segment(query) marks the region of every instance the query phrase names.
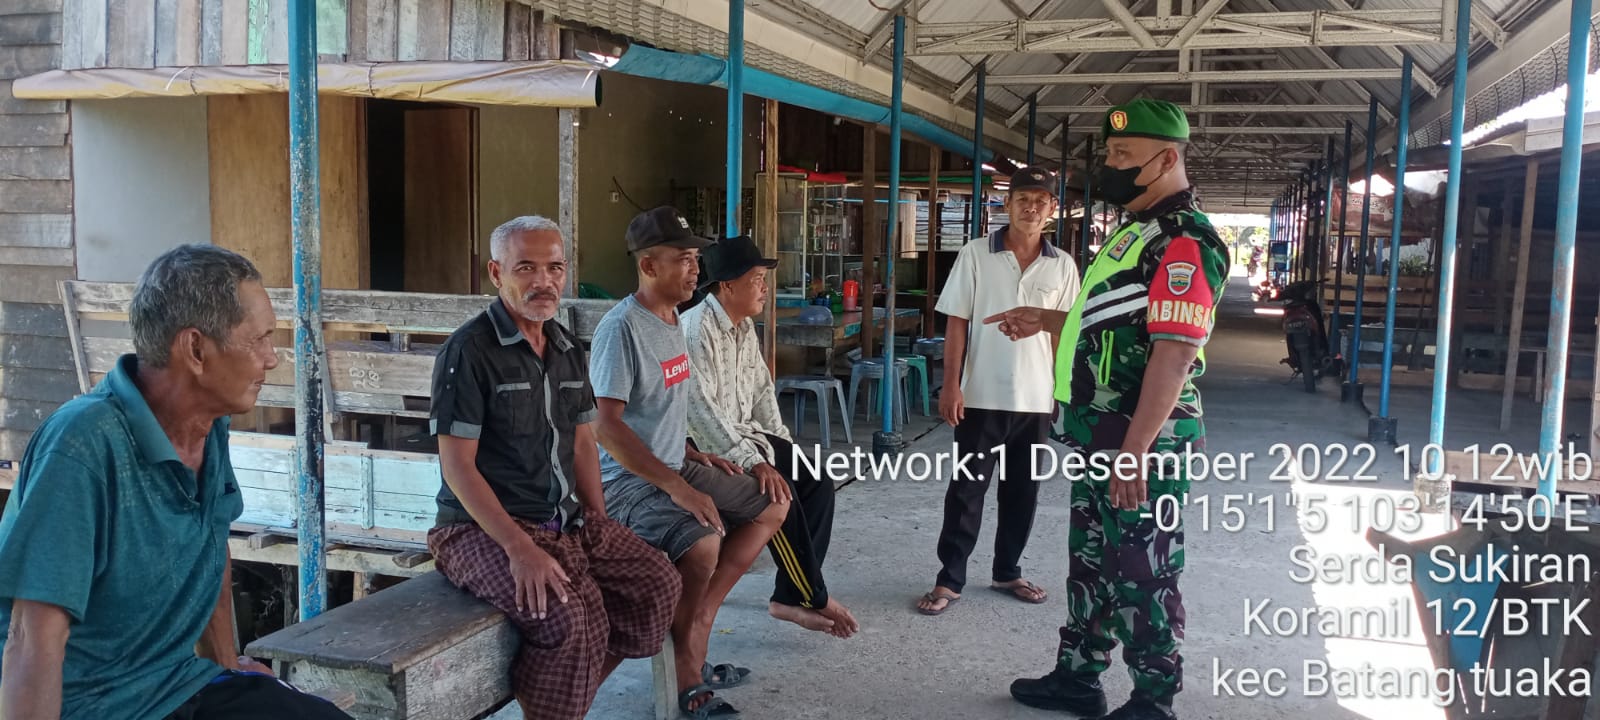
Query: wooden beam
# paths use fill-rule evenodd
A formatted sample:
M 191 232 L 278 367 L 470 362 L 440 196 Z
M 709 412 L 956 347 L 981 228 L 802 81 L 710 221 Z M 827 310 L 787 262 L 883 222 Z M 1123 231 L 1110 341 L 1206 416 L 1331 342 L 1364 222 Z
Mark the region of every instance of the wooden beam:
M 875 125 L 865 125 L 863 129 L 863 182 L 861 186 L 862 198 L 862 242 L 863 266 L 861 296 L 862 319 L 860 331 L 862 358 L 874 357 L 873 349 L 876 336 L 873 311 L 875 296 L 872 289 L 875 285 L 876 270 L 875 263 L 879 240 L 876 232 L 877 166 L 877 131 Z
M 1499 427 L 1502 432 L 1509 430 L 1525 309 L 1539 168 L 1539 159 L 1533 158 L 1527 161 L 1524 190 L 1523 208 L 1516 275 L 1508 336 L 1508 348 Z
M 581 276 L 578 248 L 579 214 L 579 110 L 575 108 L 561 108 L 558 112 L 558 130 L 559 138 L 558 161 L 559 222 L 563 236 L 563 249 L 568 265 L 568 283 L 563 293 L 568 297 L 577 297 L 577 289 Z
M 764 172 L 760 189 L 765 202 L 756 204 L 765 210 L 757 220 L 761 229 L 763 257 L 777 258 L 779 153 L 779 102 L 770 98 L 764 100 L 763 125 L 764 153 Z M 768 300 L 763 311 L 763 327 L 767 329 L 762 339 L 763 353 L 770 376 L 776 377 L 776 319 L 775 315 L 777 272 L 770 272 L 768 276 Z M 809 209 L 801 207 L 803 225 Z
M 1510 279 L 1508 272 L 1511 259 L 1512 223 L 1511 224 L 1514 197 L 1512 191 L 1512 183 L 1508 180 L 1503 185 L 1501 210 L 1499 227 L 1500 231 L 1499 238 L 1495 241 L 1491 256 L 1495 258 L 1491 282 L 1495 296 L 1495 334 L 1501 334 L 1505 327 L 1506 302 L 1509 295 L 1506 286 Z

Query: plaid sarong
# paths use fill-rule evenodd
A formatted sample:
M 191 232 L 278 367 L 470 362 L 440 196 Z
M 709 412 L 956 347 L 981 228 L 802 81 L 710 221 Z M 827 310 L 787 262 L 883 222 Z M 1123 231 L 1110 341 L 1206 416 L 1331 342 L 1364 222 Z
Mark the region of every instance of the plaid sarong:
M 543 621 L 515 608 L 515 585 L 504 549 L 474 523 L 460 523 L 433 529 L 427 540 L 440 572 L 454 584 L 504 611 L 521 632 L 522 642 L 512 667 L 512 687 L 526 718 L 579 720 L 586 715 L 602 680 L 601 674 L 608 652 L 628 658 L 645 658 L 657 654 L 670 627 L 681 590 L 681 577 L 664 555 L 613 520 L 586 518 L 583 526 L 570 533 L 558 533 L 524 521 L 516 521 L 535 543 L 557 561 L 572 582 L 565 605 L 551 596 Z

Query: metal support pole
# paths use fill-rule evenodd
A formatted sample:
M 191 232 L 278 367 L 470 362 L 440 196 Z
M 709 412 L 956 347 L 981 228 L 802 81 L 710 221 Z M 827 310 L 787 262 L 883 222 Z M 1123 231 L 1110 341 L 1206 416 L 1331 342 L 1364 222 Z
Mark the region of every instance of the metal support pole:
M 885 245 L 885 264 L 886 317 L 883 351 L 884 374 L 879 386 L 883 419 L 881 430 L 874 435 L 873 446 L 874 454 L 880 457 L 900 450 L 903 441 L 897 427 L 898 411 L 895 405 L 897 390 L 901 387 L 895 363 L 895 322 L 896 300 L 895 269 L 898 252 L 898 217 L 900 213 L 900 183 L 902 100 L 904 73 L 904 15 L 896 14 L 893 19 L 893 77 L 890 122 L 889 192 L 887 234 Z
M 1333 192 L 1333 169 L 1335 164 L 1334 141 L 1330 135 L 1326 143 L 1323 172 L 1321 176 L 1322 186 L 1319 196 L 1321 203 L 1318 225 L 1317 265 L 1315 279 L 1317 286 L 1317 300 L 1320 306 L 1324 298 L 1332 223 L 1331 215 Z M 1331 347 L 1335 346 L 1331 337 L 1326 339 Z
M 1067 206 L 1066 197 L 1068 174 L 1069 133 L 1064 130 L 1060 133 L 1061 153 L 1061 166 L 1058 175 L 1058 213 L 1055 239 L 1057 248 L 1065 249 L 1069 237 L 1067 231 Z
M 1441 269 L 1429 444 L 1442 450 L 1451 355 L 1451 336 L 1453 321 L 1456 260 L 1462 180 L 1462 139 L 1464 132 L 1467 63 L 1469 51 L 1471 0 L 1459 0 L 1457 11 L 1455 74 L 1452 93 L 1451 130 L 1441 260 Z M 1442 451 L 1424 452 L 1427 475 L 1434 476 L 1442 475 Z M 1581 128 L 1582 114 L 1580 103 L 1576 111 Z M 1588 5 L 1587 0 L 1578 0 L 1574 4 L 1574 11 L 1579 4 Z M 1578 94 L 1581 101 L 1582 80 L 1579 76 Z M 1576 167 L 1572 187 L 1576 193 Z M 1577 198 L 1575 194 L 1571 199 L 1575 206 Z M 1585 33 L 1583 45 L 1588 46 Z
M 1092 179 L 1095 173 L 1094 164 L 1094 138 L 1092 134 L 1086 141 L 1086 152 L 1084 184 L 1084 214 L 1081 228 L 1082 232 L 1078 261 L 1080 272 L 1087 267 L 1089 256 L 1089 246 L 1092 239 L 1091 230 L 1091 219 L 1093 210 L 1092 189 Z
M 1392 374 L 1394 335 L 1398 292 L 1399 262 L 1403 222 L 1405 186 L 1404 182 L 1408 156 L 1408 147 L 1411 81 L 1413 66 L 1412 56 L 1407 51 L 1403 54 L 1400 99 L 1398 111 L 1397 148 L 1393 203 L 1394 205 L 1388 267 L 1388 293 L 1386 303 L 1381 375 L 1379 411 L 1377 416 L 1369 418 L 1368 441 L 1374 443 L 1384 442 L 1394 446 L 1397 442 L 1397 419 L 1390 417 L 1389 408 Z
M 1369 101 L 1368 125 L 1365 140 L 1365 167 L 1361 233 L 1358 251 L 1358 275 L 1355 305 L 1351 331 L 1351 344 L 1349 350 L 1349 379 L 1341 394 L 1341 401 L 1354 397 L 1358 402 L 1362 401 L 1363 386 L 1359 381 L 1360 350 L 1367 262 L 1367 255 L 1369 248 L 1373 168 L 1375 159 L 1375 143 L 1377 128 L 1377 99 L 1373 95 Z
M 1037 126 L 1038 93 L 1036 92 L 1029 96 L 1028 106 L 1027 157 L 1026 163 L 1030 166 L 1035 165 L 1036 157 L 1035 149 Z M 1063 135 L 1067 134 L 1063 130 Z
M 739 203 L 742 186 L 742 141 L 743 99 L 742 80 L 744 65 L 744 33 L 745 5 L 744 0 L 729 0 L 727 89 L 728 99 L 727 115 L 726 192 L 725 231 L 728 237 L 739 235 Z
M 1348 253 L 1348 242 L 1346 231 L 1348 208 L 1348 167 L 1351 150 L 1352 123 L 1347 119 L 1345 126 L 1343 150 L 1339 164 L 1341 169 L 1339 173 L 1341 193 L 1340 213 L 1338 221 L 1337 251 L 1335 257 L 1335 289 L 1333 307 L 1330 322 L 1329 347 L 1340 348 L 1338 327 L 1342 314 L 1342 285 L 1344 264 Z
M 296 323 L 294 327 L 296 449 L 297 532 L 299 564 L 299 615 L 302 622 L 320 615 L 326 607 L 325 531 L 323 469 L 324 436 L 322 372 L 321 267 L 319 160 L 317 97 L 316 9 L 314 0 L 293 0 L 288 7 L 290 176 Z
M 1559 457 L 1564 409 L 1568 350 L 1570 341 L 1571 301 L 1574 273 L 1575 245 L 1583 139 L 1586 68 L 1590 30 L 1591 0 L 1572 0 L 1567 81 L 1566 113 L 1563 126 L 1563 143 L 1558 179 L 1556 224 L 1547 364 L 1541 423 L 1539 458 L 1552 460 Z M 1543 463 L 1538 493 L 1553 507 L 1555 501 L 1556 479 L 1563 469 L 1553 462 Z
M 983 191 L 983 166 L 982 147 L 984 133 L 983 129 L 986 98 L 986 60 L 980 60 L 977 69 L 976 94 L 975 98 L 976 104 L 973 141 L 973 181 L 972 196 L 970 239 L 980 237 L 983 231 L 982 219 L 984 214 Z

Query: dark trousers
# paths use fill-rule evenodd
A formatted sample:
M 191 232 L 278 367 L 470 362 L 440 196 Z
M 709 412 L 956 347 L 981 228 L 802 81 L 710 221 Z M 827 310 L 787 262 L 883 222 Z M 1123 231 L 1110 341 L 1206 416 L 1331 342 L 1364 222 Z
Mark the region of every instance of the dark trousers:
M 302 693 L 270 676 L 236 671 L 225 671 L 212 682 L 204 687 L 170 715 L 166 720 L 276 720 L 280 718 L 295 718 L 299 720 L 351 720 L 349 716 L 331 703 L 318 697 Z
M 771 601 L 785 605 L 821 609 L 827 605 L 829 597 L 822 569 L 830 542 L 835 508 L 835 489 L 831 480 L 806 473 L 797 477 L 796 472 L 804 473 L 804 466 L 793 461 L 793 445 L 779 436 L 764 435 L 774 448 L 775 467 L 789 482 L 794 497 L 780 530 L 769 542 L 768 548 L 779 569 Z
M 937 546 L 937 554 L 942 565 L 936 584 L 960 593 L 965 587 L 967 561 L 976 544 L 982 522 L 984 502 L 991 481 L 997 473 L 998 454 L 992 448 L 1004 444 L 1004 476 L 997 491 L 998 510 L 992 580 L 1001 584 L 1021 578 L 1020 559 L 1029 538 L 1035 514 L 1039 483 L 1032 478 L 1032 446 L 1046 441 L 1050 414 L 966 408 L 963 419 L 954 430 L 957 451 L 965 457 L 983 457 L 968 464 L 973 476 L 951 478 L 946 494 L 944 520 Z

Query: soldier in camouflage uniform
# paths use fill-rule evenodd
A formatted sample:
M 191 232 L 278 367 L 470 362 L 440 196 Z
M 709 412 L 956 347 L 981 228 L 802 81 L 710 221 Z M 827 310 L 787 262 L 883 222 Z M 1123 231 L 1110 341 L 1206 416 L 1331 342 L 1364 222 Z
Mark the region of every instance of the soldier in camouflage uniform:
M 1105 715 L 1107 704 L 1098 679 L 1119 640 L 1134 683 L 1133 697 L 1107 720 L 1172 720 L 1172 701 L 1182 686 L 1180 646 L 1185 618 L 1178 580 L 1185 561 L 1180 508 L 1190 482 L 1182 473 L 1185 453 L 1204 451 L 1200 397 L 1191 380 L 1204 371 L 1203 345 L 1209 337 L 1230 266 L 1227 247 L 1198 208 L 1182 164 L 1189 126 L 1181 109 L 1171 103 L 1140 99 L 1111 109 L 1102 128 L 1108 155 L 1096 184 L 1106 200 L 1127 209 L 1130 219 L 1112 233 L 1087 269 L 1078 300 L 1067 314 L 1021 307 L 989 318 L 1011 337 L 1026 337 L 1043 329 L 1060 333 L 1054 394 L 1061 408 L 1051 437 L 1091 457 L 1086 477 L 1072 478 L 1067 624 L 1062 627 L 1056 669 L 1042 678 L 1017 680 L 1010 691 L 1023 704 L 1093 717 Z

